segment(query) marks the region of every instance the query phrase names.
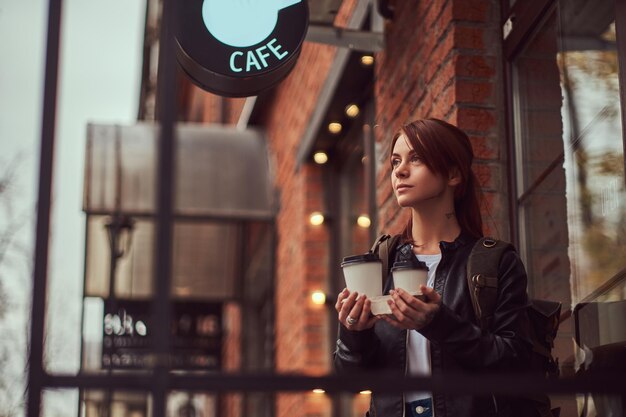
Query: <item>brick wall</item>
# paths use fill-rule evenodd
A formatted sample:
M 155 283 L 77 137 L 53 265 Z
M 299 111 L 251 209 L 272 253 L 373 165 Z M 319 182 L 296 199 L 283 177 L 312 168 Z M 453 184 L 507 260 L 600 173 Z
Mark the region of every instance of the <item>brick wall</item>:
M 316 289 L 326 290 L 328 255 L 328 229 L 323 226 L 313 226 L 308 221 L 311 211 L 324 211 L 324 191 L 322 185 L 322 170 L 314 165 L 305 165 L 296 171 L 296 154 L 335 56 L 336 48 L 329 46 L 305 42 L 299 60 L 291 74 L 276 89 L 273 101 L 264 123 L 270 142 L 270 153 L 274 159 L 276 171 L 276 185 L 280 193 L 280 212 L 277 219 L 278 243 L 276 258 L 276 360 L 277 372 L 294 372 L 316 375 L 327 373 L 330 369 L 329 310 L 312 305 L 309 294 Z M 276 416 L 321 416 L 330 414 L 330 401 L 323 393 L 278 394 Z M 335 22 L 339 26 L 345 26 L 356 4 L 355 0 L 343 1 Z
M 238 348 L 241 338 L 241 309 L 239 305 L 233 302 L 224 303 L 223 310 L 223 315 L 224 337 L 222 349 L 222 359 L 224 372 L 232 373 L 241 368 L 241 354 Z M 222 395 L 219 402 L 220 412 L 217 414 L 228 416 L 241 416 L 242 402 L 242 396 L 238 393 L 227 393 Z
M 296 171 L 296 155 L 301 138 L 307 126 L 318 96 L 335 54 L 335 48 L 305 43 L 296 68 L 277 90 L 271 113 L 268 117 L 265 124 L 270 140 L 270 152 L 276 161 L 276 184 L 280 193 L 280 213 L 277 219 L 278 245 L 276 255 L 276 356 L 277 372 L 291 372 L 319 374 L 328 368 L 328 356 L 326 334 L 326 311 L 313 308 L 309 300 L 310 291 L 316 288 L 325 280 L 328 235 L 324 226 L 311 226 L 307 219 L 311 211 L 323 211 L 322 200 L 321 173 L 319 168 L 307 165 Z M 304 394 L 278 395 L 277 406 L 277 416 L 316 415 L 326 405 L 319 395 Z
M 501 237 L 506 234 L 504 179 L 503 110 L 500 84 L 499 51 L 500 37 L 498 0 L 425 0 L 420 1 L 396 1 L 396 18 L 386 23 L 386 49 L 376 55 L 375 101 L 377 126 L 374 130 L 380 151 L 377 178 L 377 196 L 380 228 L 390 232 L 399 230 L 406 221 L 406 213 L 399 210 L 389 187 L 388 140 L 402 123 L 418 118 L 432 116 L 444 118 L 469 133 L 476 155 L 476 171 L 486 193 L 486 208 L 493 217 L 489 222 L 490 231 L 497 228 Z M 296 154 L 336 53 L 335 47 L 305 43 L 295 69 L 275 90 L 272 100 L 264 110 L 262 123 L 267 133 L 280 208 L 276 223 L 278 242 L 276 250 L 276 372 L 320 375 L 330 371 L 331 345 L 329 324 L 334 318 L 333 310 L 312 306 L 309 293 L 316 288 L 327 290 L 329 233 L 326 227 L 309 225 L 308 218 L 311 211 L 324 211 L 324 194 L 321 169 L 313 164 L 296 168 Z M 189 120 L 212 122 L 223 120 L 236 123 L 244 100 L 228 100 L 226 115 L 222 113 L 221 99 L 193 88 L 189 100 L 195 103 L 188 111 Z M 295 393 L 277 395 L 276 416 L 326 416 L 330 414 L 330 399 L 324 394 Z M 344 0 L 335 22 L 336 26 L 345 26 L 356 4 L 357 0 Z M 359 416 L 367 406 L 368 396 L 357 396 L 353 412 Z
M 476 171 L 487 195 L 485 208 L 496 214 L 488 226 L 506 232 L 507 228 L 502 227 L 505 197 L 503 188 L 505 171 L 502 159 L 505 153 L 500 140 L 503 136 L 500 89 L 493 87 L 499 83 L 499 15 L 498 2 L 494 0 L 434 0 L 415 2 L 396 2 L 396 18 L 386 24 L 386 49 L 377 55 L 375 96 L 377 112 L 377 141 L 382 144 L 380 171 L 378 175 L 378 200 L 381 205 L 380 224 L 384 230 L 397 230 L 406 220 L 405 214 L 399 211 L 388 184 L 389 170 L 384 143 L 401 123 L 420 117 L 433 116 L 443 118 L 459 126 L 469 134 L 476 151 Z M 307 298 L 310 290 L 324 285 L 328 243 L 326 229 L 308 225 L 308 214 L 323 205 L 319 168 L 307 165 L 296 173 L 294 163 L 299 143 L 334 55 L 334 49 L 326 46 L 306 44 L 295 71 L 279 87 L 271 109 L 264 124 L 271 139 L 271 153 L 276 159 L 277 185 L 281 193 L 281 209 L 278 219 L 279 244 L 277 254 L 277 367 L 279 372 L 294 371 L 315 374 L 329 370 L 327 315 L 332 313 L 312 308 Z M 278 396 L 277 416 L 310 415 L 324 415 L 329 403 L 312 394 Z M 336 20 L 345 22 L 348 8 L 344 1 L 344 14 Z
M 376 103 L 378 128 L 374 130 L 381 149 L 377 182 L 381 229 L 391 232 L 399 231 L 405 224 L 408 214 L 399 211 L 389 185 L 390 168 L 388 162 L 389 140 L 401 124 L 420 118 L 438 117 L 458 126 L 469 135 L 476 155 L 475 170 L 485 193 L 483 212 L 487 233 L 507 238 L 505 180 L 504 160 L 506 153 L 503 141 L 503 101 L 501 84 L 500 53 L 499 2 L 495 0 L 432 0 L 416 2 L 396 2 L 396 17 L 386 26 L 386 49 L 376 57 Z

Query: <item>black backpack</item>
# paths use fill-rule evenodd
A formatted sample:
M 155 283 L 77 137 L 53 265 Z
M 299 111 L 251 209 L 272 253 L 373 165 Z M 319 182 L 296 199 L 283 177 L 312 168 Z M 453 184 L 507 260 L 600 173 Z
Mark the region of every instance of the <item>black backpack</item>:
M 497 299 L 498 279 L 498 270 L 501 257 L 507 250 L 515 250 L 513 246 L 506 242 L 487 237 L 483 237 L 476 242 L 469 256 L 466 275 L 475 314 L 481 328 L 486 330 L 490 327 Z M 533 344 L 533 350 L 531 362 L 531 369 L 541 373 L 546 377 L 557 377 L 559 373 L 558 360 L 553 357 L 552 351 L 560 320 L 561 303 L 553 301 L 532 299 L 528 311 L 531 340 Z M 558 417 L 560 413 L 560 409 L 551 409 L 549 396 L 545 395 L 528 395 L 514 400 L 513 410 L 516 415 L 525 416 Z M 383 234 L 377 239 L 372 247 L 371 252 L 378 253 L 383 265 L 383 285 L 387 277 L 390 265 L 395 257 L 394 253 L 400 239 L 400 235 L 391 236 Z

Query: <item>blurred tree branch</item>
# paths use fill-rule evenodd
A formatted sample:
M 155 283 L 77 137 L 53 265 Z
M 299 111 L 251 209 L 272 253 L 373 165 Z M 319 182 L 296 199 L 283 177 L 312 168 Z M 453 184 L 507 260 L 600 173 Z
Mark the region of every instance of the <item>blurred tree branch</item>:
M 15 291 L 10 290 L 16 279 L 28 275 L 21 273 L 26 270 L 30 271 L 31 261 L 30 252 L 20 238 L 22 228 L 27 224 L 32 217 L 28 210 L 21 209 L 20 196 L 21 189 L 17 179 L 18 172 L 21 167 L 23 158 L 18 155 L 11 158 L 9 164 L 0 159 L 0 322 L 3 336 L 0 341 L 0 417 L 14 417 L 22 414 L 23 400 L 23 385 L 19 379 L 24 372 L 21 355 L 25 354 L 24 338 L 17 336 L 16 332 L 21 332 L 21 324 L 15 325 L 23 321 L 20 302 L 14 299 Z

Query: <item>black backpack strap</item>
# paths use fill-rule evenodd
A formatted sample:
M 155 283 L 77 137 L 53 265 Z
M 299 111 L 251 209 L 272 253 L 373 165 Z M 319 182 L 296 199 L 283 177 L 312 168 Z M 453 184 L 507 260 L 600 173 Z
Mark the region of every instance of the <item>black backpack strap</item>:
M 475 314 L 481 328 L 484 330 L 489 329 L 497 301 L 498 285 L 498 271 L 501 257 L 505 251 L 513 248 L 511 244 L 488 237 L 483 237 L 476 242 L 469 256 L 467 266 L 467 276 L 468 286 Z
M 391 264 L 393 264 L 393 258 L 395 249 L 400 238 L 400 235 L 396 235 L 392 236 L 387 234 L 381 234 L 375 241 L 370 250 L 373 253 L 377 253 L 382 262 L 382 282 L 384 287 Z

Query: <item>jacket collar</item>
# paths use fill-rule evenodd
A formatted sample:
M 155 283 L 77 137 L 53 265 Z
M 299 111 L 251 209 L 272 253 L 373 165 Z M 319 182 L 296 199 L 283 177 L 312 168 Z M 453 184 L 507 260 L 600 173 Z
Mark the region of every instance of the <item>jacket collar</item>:
M 447 253 L 452 252 L 458 249 L 474 243 L 477 239 L 465 231 L 461 231 L 461 232 L 453 242 L 440 241 L 440 246 L 442 253 Z M 405 243 L 398 247 L 398 253 L 399 259 L 405 260 L 409 259 L 414 258 L 411 245 L 410 243 Z
M 474 243 L 477 239 L 465 231 L 463 229 L 461 232 L 453 242 L 449 242 L 443 241 L 440 242 L 440 246 L 443 252 L 453 251 L 457 249 L 465 246 Z

